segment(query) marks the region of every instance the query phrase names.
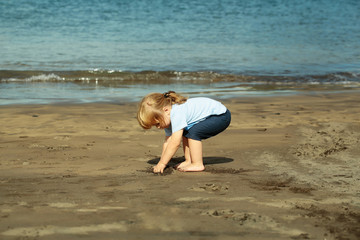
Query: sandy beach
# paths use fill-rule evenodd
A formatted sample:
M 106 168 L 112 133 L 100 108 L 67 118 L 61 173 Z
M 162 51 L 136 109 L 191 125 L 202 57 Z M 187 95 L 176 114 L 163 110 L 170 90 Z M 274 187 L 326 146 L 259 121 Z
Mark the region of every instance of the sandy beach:
M 136 120 L 137 104 L 99 104 L 35 105 L 12 105 L 0 107 L 0 239 L 165 239 L 328 239 L 360 239 L 360 114 L 359 110 L 360 96 L 359 92 L 331 94 L 320 92 L 293 96 L 235 98 L 223 102 L 232 113 L 232 123 L 225 132 L 204 142 L 204 159 L 206 170 L 200 173 L 184 173 L 173 170 L 172 166 L 184 158 L 180 148 L 164 175 L 155 175 L 149 170 L 159 159 L 164 132 L 156 129 L 146 131 L 141 129 Z

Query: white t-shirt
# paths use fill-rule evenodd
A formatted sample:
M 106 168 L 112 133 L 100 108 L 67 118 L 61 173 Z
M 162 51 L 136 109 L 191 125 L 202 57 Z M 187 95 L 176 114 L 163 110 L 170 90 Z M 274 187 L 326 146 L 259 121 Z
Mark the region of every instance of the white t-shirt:
M 212 115 L 219 115 L 225 113 L 227 109 L 223 104 L 215 100 L 209 98 L 201 97 L 194 98 L 188 99 L 185 103 L 181 104 L 176 104 L 172 105 L 172 108 L 170 114 L 171 125 L 165 130 L 166 136 L 170 136 L 174 132 L 178 131 L 185 128 L 187 130 L 194 125 L 199 122 Z

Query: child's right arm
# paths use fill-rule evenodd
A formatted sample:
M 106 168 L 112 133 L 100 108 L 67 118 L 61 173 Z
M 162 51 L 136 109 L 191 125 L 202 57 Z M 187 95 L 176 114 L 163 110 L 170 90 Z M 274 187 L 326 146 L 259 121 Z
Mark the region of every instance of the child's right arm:
M 164 146 L 163 151 L 160 160 L 153 170 L 155 173 L 159 172 L 163 173 L 163 171 L 168 163 L 176 152 L 181 143 L 182 136 L 183 134 L 183 130 L 179 130 L 171 135 L 168 139 L 167 137 L 166 140 L 164 143 L 163 148 Z
M 166 136 L 164 141 L 161 155 L 162 156 L 164 155 L 164 151 L 165 152 L 169 142 L 170 142 L 171 136 Z M 166 165 L 165 165 L 158 169 L 159 165 L 161 164 L 159 159 L 159 163 L 154 167 L 154 172 L 162 172 Z
M 164 151 L 165 151 L 169 141 L 169 138 L 172 136 L 166 136 L 163 144 L 162 152 L 161 157 L 163 155 Z

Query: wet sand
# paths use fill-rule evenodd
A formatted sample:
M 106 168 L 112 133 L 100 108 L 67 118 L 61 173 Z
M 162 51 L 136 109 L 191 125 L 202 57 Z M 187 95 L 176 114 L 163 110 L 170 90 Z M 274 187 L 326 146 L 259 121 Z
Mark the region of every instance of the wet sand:
M 180 148 L 164 175 L 150 173 L 150 169 L 159 159 L 164 132 L 157 130 L 143 131 L 135 120 L 136 104 L 30 105 L 0 106 L 0 239 L 192 239 L 360 239 L 360 132 L 359 93 L 333 94 L 319 93 L 298 96 L 255 98 L 236 98 L 224 102 L 232 113 L 232 123 L 225 132 L 204 142 L 204 159 L 207 171 L 199 173 L 184 173 L 174 170 L 171 166 L 184 159 Z

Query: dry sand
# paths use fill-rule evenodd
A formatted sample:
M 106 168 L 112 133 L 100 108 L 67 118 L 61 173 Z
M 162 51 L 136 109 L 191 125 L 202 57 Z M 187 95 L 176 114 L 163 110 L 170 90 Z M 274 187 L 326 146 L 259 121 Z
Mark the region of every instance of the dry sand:
M 143 131 L 138 125 L 135 118 L 137 104 L 28 105 L 0 107 L 0 239 L 219 239 L 360 239 L 360 115 L 359 111 L 360 93 L 350 93 L 332 94 L 321 93 L 297 96 L 257 98 L 238 98 L 224 102 L 232 112 L 232 124 L 225 132 L 204 142 L 204 159 L 207 171 L 200 173 L 180 173 L 170 167 L 183 159 L 180 149 L 164 175 L 155 175 L 148 169 L 158 161 L 164 134 L 158 130 Z

